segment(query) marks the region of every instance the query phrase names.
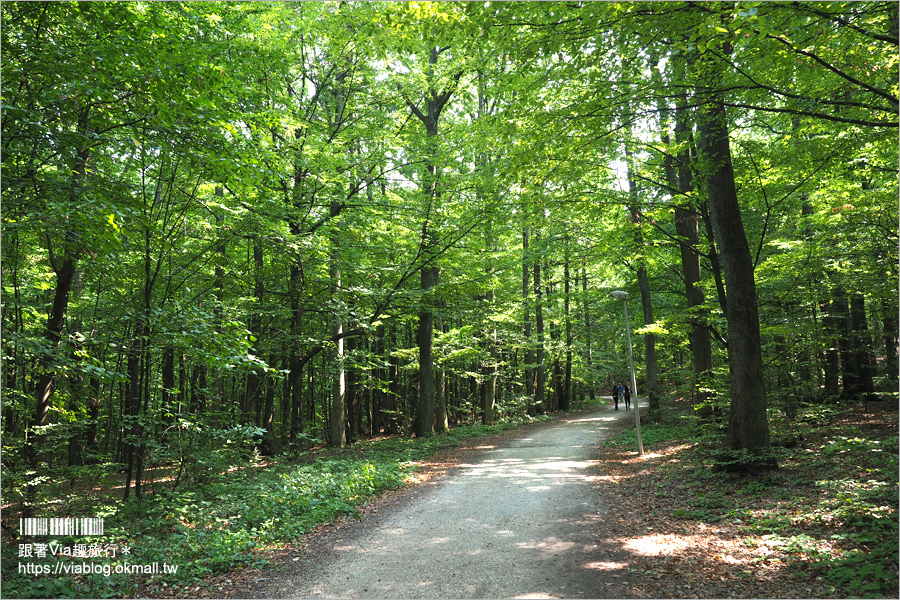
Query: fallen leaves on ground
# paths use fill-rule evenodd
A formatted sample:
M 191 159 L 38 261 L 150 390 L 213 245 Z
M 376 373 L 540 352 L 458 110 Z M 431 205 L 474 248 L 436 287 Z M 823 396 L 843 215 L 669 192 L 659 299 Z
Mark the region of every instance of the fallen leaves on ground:
M 631 553 L 630 572 L 642 575 L 645 580 L 635 596 L 669 598 L 848 598 L 847 590 L 836 589 L 828 582 L 825 564 L 817 560 L 841 551 L 841 539 L 832 539 L 832 524 L 823 518 L 817 521 L 808 519 L 827 490 L 816 492 L 813 481 L 840 478 L 841 474 L 826 470 L 834 466 L 809 462 L 783 465 L 773 473 L 779 482 L 777 486 L 765 485 L 766 477 L 756 476 L 762 485 L 752 488 L 753 475 L 707 474 L 707 478 L 697 477 L 697 449 L 691 444 L 670 441 L 647 448 L 643 457 L 638 457 L 636 450 L 602 445 L 596 489 L 606 507 L 604 514 L 608 527 L 604 534 Z M 800 549 L 786 545 L 781 537 L 754 531 L 753 523 L 768 518 L 781 519 L 808 543 Z M 868 426 L 882 435 L 896 435 L 896 413 L 886 414 L 887 421 L 863 414 L 851 419 L 853 427 Z M 806 440 L 811 448 L 821 447 L 818 440 Z M 844 476 L 858 476 L 848 464 Z M 747 487 L 760 490 L 755 494 L 746 494 Z

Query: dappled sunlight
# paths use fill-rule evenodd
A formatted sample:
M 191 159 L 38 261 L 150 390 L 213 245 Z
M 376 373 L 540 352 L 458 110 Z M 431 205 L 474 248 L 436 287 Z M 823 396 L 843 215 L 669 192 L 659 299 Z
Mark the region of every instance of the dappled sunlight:
M 583 563 L 582 568 L 601 571 L 616 571 L 625 569 L 629 567 L 629 563 L 621 562 L 597 561 Z
M 620 417 L 613 415 L 608 416 L 596 416 L 579 418 L 567 419 L 563 419 L 562 421 L 568 424 L 571 423 L 578 423 L 601 422 L 608 423 L 612 424 L 618 421 Z
M 706 542 L 707 536 L 696 536 L 657 534 L 650 534 L 639 537 L 635 537 L 628 540 L 623 545 L 636 554 L 644 556 L 662 556 L 677 553 L 687 548 L 694 548 Z
M 539 550 L 553 554 L 570 551 L 574 549 L 585 549 L 582 545 L 555 537 L 549 537 L 545 539 L 532 542 L 521 543 L 517 544 L 520 548 L 534 549 Z
M 530 492 L 537 492 L 546 491 L 550 489 L 551 489 L 551 487 L 547 485 L 537 485 L 533 486 L 528 486 L 526 489 Z
M 567 460 L 560 457 L 551 457 L 545 459 L 529 461 L 517 458 L 505 458 L 486 461 L 477 465 L 467 465 L 466 474 L 471 477 L 486 478 L 498 478 L 516 480 L 524 484 L 533 484 L 537 481 L 544 485 L 554 485 L 560 482 L 574 479 L 585 480 L 588 475 L 587 470 L 596 463 L 592 461 Z

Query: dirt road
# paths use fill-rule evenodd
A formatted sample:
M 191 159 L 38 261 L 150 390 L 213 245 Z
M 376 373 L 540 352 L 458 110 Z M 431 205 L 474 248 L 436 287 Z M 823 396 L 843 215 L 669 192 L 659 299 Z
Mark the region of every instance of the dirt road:
M 260 597 L 397 598 L 596 598 L 633 596 L 628 567 L 629 553 L 604 538 L 604 503 L 591 484 L 598 472 L 592 457 L 596 446 L 620 420 L 634 420 L 634 412 L 607 408 L 570 416 L 514 435 L 504 446 L 484 449 L 431 485 L 422 487 L 405 502 L 363 520 L 368 522 L 338 533 L 313 555 L 307 556 L 286 571 L 272 576 L 246 595 Z

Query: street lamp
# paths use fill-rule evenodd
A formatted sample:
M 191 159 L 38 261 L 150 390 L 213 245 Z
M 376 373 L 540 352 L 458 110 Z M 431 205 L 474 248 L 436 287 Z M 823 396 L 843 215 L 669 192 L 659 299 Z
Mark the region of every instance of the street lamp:
M 628 292 L 617 290 L 610 293 L 610 297 L 623 300 L 625 327 L 627 337 L 629 365 L 631 374 L 632 390 L 632 394 L 634 399 L 635 409 L 636 428 L 639 456 L 643 456 L 643 449 L 640 425 L 639 406 L 634 365 L 633 359 L 629 320 L 628 319 L 627 304 Z

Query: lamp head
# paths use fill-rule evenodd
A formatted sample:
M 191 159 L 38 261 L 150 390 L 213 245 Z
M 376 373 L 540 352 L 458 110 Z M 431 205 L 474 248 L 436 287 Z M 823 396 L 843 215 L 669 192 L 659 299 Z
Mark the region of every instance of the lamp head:
M 627 300 L 628 296 L 628 293 L 624 291 L 617 290 L 615 291 L 614 291 L 609 294 L 612 298 L 616 299 Z

